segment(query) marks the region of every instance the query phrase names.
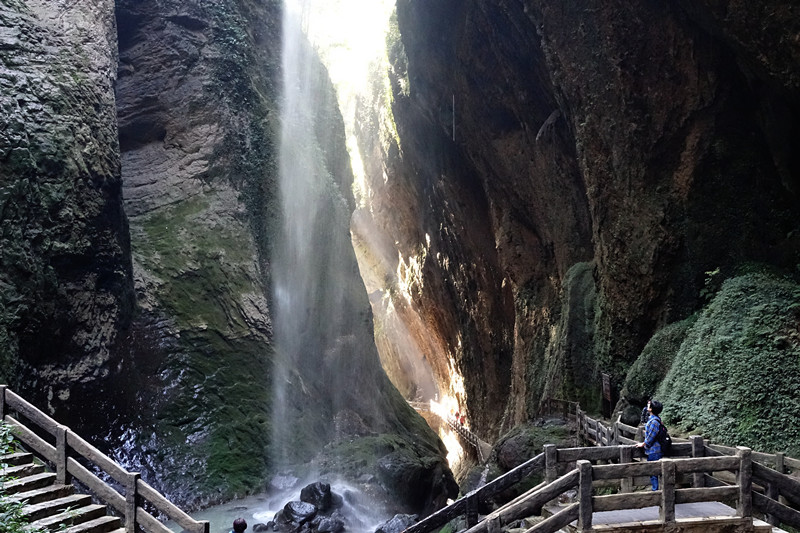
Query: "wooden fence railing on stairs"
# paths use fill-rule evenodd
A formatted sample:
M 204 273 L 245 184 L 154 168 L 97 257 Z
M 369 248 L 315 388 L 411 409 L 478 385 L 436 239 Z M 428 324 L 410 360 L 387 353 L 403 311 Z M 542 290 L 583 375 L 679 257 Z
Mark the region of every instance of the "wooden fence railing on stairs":
M 737 501 L 736 516 L 730 518 L 724 527 L 753 522 L 753 510 L 761 512 L 772 526 L 784 523 L 800 528 L 800 512 L 792 506 L 800 506 L 800 481 L 785 474 L 782 467 L 800 465 L 800 461 L 777 454 L 762 454 L 743 447 L 735 448 L 706 444 L 700 436 L 674 443 L 672 456 L 657 462 L 644 461 L 643 451 L 632 445 L 638 429 L 617 422 L 613 428 L 589 417 L 573 402 L 548 402 L 555 413 L 574 413 L 580 434 L 596 446 L 558 449 L 555 445 L 546 445 L 544 452 L 406 529 L 405 533 L 427 533 L 462 515 L 467 515 L 468 533 L 489 533 L 520 519 L 539 514 L 546 504 L 572 488 L 577 491 L 577 500 L 529 529 L 524 533 L 552 533 L 575 521 L 579 530 L 591 530 L 593 512 L 658 506 L 661 523 L 666 530 L 675 522 L 675 505 L 684 503 Z M 537 473 L 544 475 L 545 481 L 478 521 L 477 507 L 492 497 Z M 635 487 L 647 484 L 651 475 L 660 475 L 662 479 L 659 491 L 634 491 Z M 592 486 L 612 487 L 614 494 L 593 496 Z M 775 465 L 781 467 L 778 471 L 771 469 Z
M 209 533 L 209 522 L 195 520 L 165 498 L 157 491 L 141 479 L 139 474 L 124 469 L 68 428 L 60 424 L 13 392 L 4 385 L 0 385 L 0 420 L 13 427 L 14 436 L 26 447 L 55 470 L 57 483 L 69 484 L 73 478 L 89 489 L 99 501 L 117 511 L 124 519 L 126 533 L 134 533 L 140 530 L 149 533 L 173 533 L 169 529 L 147 509 L 155 509 L 176 523 L 188 533 Z M 99 470 L 117 483 L 111 484 L 98 477 L 90 468 Z
M 791 471 L 800 472 L 800 460 L 788 456 L 783 452 L 767 453 L 752 451 L 753 501 L 756 508 L 764 513 L 767 522 L 776 526 L 785 523 L 800 528 L 800 479 L 786 475 Z M 631 445 L 641 441 L 643 437 L 643 426 L 635 427 L 623 423 L 618 419 L 608 425 L 590 417 L 575 403 L 575 410 L 579 437 L 598 446 Z M 688 439 L 673 439 L 673 456 L 684 454 L 688 448 L 692 457 L 708 456 L 712 457 L 733 456 L 741 449 L 723 445 L 707 442 L 700 436 L 693 436 Z M 713 476 L 695 476 L 694 485 L 719 487 L 730 485 L 733 480 L 722 475 L 717 474 Z

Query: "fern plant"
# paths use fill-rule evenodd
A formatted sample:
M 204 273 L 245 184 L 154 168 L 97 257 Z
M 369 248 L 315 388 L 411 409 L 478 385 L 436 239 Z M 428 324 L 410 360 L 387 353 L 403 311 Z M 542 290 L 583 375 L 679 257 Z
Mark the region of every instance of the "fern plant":
M 0 421 L 0 533 L 45 533 L 40 529 L 35 529 L 30 527 L 30 522 L 23 512 L 24 502 L 19 502 L 8 497 L 5 493 L 4 484 L 10 479 L 3 473 L 9 465 L 1 458 L 15 451 L 12 427 L 4 422 Z

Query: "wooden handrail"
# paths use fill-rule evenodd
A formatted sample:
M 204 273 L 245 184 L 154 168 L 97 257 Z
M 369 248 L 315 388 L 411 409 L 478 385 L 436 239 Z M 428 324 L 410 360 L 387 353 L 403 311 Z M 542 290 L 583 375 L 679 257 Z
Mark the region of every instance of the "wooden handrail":
M 636 441 L 625 435 L 642 438 L 642 430 L 618 421 L 610 426 L 590 417 L 575 403 L 573 411 L 578 419 L 578 431 L 599 446 L 561 449 L 546 444 L 544 453 L 531 460 L 543 460 L 545 476 L 549 483 L 543 483 L 489 514 L 479 524 L 468 524 L 468 533 L 487 533 L 540 510 L 542 505 L 572 487 L 577 487 L 580 500 L 534 526 L 524 533 L 552 533 L 577 519 L 579 527 L 590 528 L 592 512 L 652 506 L 659 506 L 661 521 L 666 524 L 675 522 L 675 504 L 737 500 L 737 516 L 750 519 L 754 508 L 766 514 L 772 522 L 783 521 L 791 525 L 800 525 L 800 512 L 777 501 L 779 495 L 789 493 L 800 494 L 800 483 L 783 474 L 786 465 L 793 467 L 793 460 L 781 454 L 764 454 L 747 449 L 705 444 L 700 436 L 692 436 L 687 442 L 676 441 L 672 447 L 672 456 L 657 462 L 633 461 L 644 456 L 643 450 L 633 445 Z M 466 512 L 470 502 L 480 501 L 478 491 L 473 492 L 409 528 L 404 533 L 425 533 Z M 632 492 L 634 480 L 660 474 L 662 479 L 661 491 Z M 592 482 L 618 482 L 622 493 L 602 496 L 592 496 Z M 712 476 L 714 472 L 730 471 L 736 474 L 736 483 L 731 485 Z M 677 474 L 687 474 L 694 485 L 690 488 L 676 488 Z M 564 464 L 575 464 L 578 468 L 556 479 L 556 474 Z M 568 401 L 545 402 L 550 410 L 556 404 L 564 410 L 571 410 Z M 751 490 L 756 480 L 772 497 L 764 496 Z M 778 471 L 772 470 L 756 461 L 772 462 Z M 605 461 L 619 464 L 594 465 L 591 461 Z M 505 483 L 509 473 L 493 481 Z
M 12 391 L 5 385 L 0 385 L 0 419 L 13 427 L 15 437 L 41 458 L 55 466 L 58 483 L 67 483 L 71 475 L 86 486 L 104 503 L 112 507 L 125 517 L 126 533 L 134 533 L 139 527 L 147 533 L 172 533 L 169 529 L 137 503 L 139 499 L 146 501 L 189 533 L 209 533 L 209 521 L 196 521 L 140 479 L 138 473 L 127 471 L 67 427 L 59 424 L 53 419 Z M 124 491 L 124 495 L 93 473 L 71 455 L 77 456 L 89 462 L 119 484 Z M 48 442 L 17 418 L 11 416 L 10 411 L 18 413 L 52 438 L 53 442 Z
M 800 512 L 783 503 L 783 498 L 796 506 L 800 506 L 800 482 L 786 475 L 786 468 L 800 469 L 800 460 L 786 456 L 782 451 L 772 454 L 750 451 L 747 460 L 752 471 L 752 481 L 765 488 L 764 495 L 749 490 L 741 494 L 740 504 L 747 508 L 752 506 L 765 514 L 767 522 L 774 526 L 784 522 L 796 527 L 800 527 Z M 643 430 L 622 423 L 619 418 L 610 427 L 590 417 L 578 407 L 576 410 L 579 433 L 601 448 L 606 447 L 612 442 L 607 436 L 613 435 L 613 443 L 617 445 L 631 445 L 637 441 L 624 436 L 633 434 L 640 442 L 643 437 Z M 736 459 L 731 456 L 740 454 L 740 449 L 715 443 L 704 443 L 701 436 L 692 436 L 688 444 L 675 440 L 672 447 L 672 457 L 682 457 L 686 456 Z M 693 474 L 693 489 L 680 489 L 675 492 L 680 504 L 698 497 L 695 491 L 704 486 L 715 489 L 719 494 L 733 493 L 729 485 L 708 473 L 695 470 Z
M 574 469 L 551 483 L 530 492 L 523 498 L 518 498 L 513 501 L 494 511 L 481 522 L 470 529 L 465 533 L 487 533 L 490 524 L 494 526 L 502 526 L 540 511 L 542 506 L 562 493 L 577 485 L 578 481 L 578 471 Z
M 425 533 L 443 525 L 453 519 L 466 513 L 470 502 L 474 503 L 483 502 L 534 474 L 542 471 L 544 467 L 544 454 L 540 454 L 518 466 L 481 487 L 460 498 L 451 504 L 430 515 L 424 519 L 408 527 L 404 533 Z
M 676 473 L 708 473 L 725 470 L 740 473 L 746 471 L 749 458 L 749 449 L 737 449 L 738 456 L 668 459 L 657 462 L 636 462 L 625 464 L 593 465 L 589 460 L 577 459 L 575 468 L 551 483 L 538 487 L 487 515 L 483 521 L 469 529 L 465 533 L 484 533 L 501 528 L 519 519 L 538 513 L 543 505 L 569 489 L 578 489 L 579 502 L 561 510 L 553 516 L 531 528 L 530 532 L 551 533 L 577 519 L 581 527 L 590 528 L 592 512 L 660 506 L 663 522 L 675 522 L 675 504 L 709 501 L 724 501 L 732 499 L 746 502 L 751 491 L 751 482 L 748 477 L 739 475 L 739 484 L 731 486 L 684 488 L 676 488 Z M 596 497 L 592 493 L 593 481 L 616 480 L 622 485 L 629 476 L 647 476 L 659 474 L 662 478 L 662 488 L 658 491 L 630 492 Z M 744 519 L 752 516 L 751 510 L 741 504 L 738 515 Z M 563 457 L 572 459 L 579 449 L 570 449 L 564 454 L 558 454 L 559 460 Z M 593 459 L 600 460 L 595 448 L 584 448 Z

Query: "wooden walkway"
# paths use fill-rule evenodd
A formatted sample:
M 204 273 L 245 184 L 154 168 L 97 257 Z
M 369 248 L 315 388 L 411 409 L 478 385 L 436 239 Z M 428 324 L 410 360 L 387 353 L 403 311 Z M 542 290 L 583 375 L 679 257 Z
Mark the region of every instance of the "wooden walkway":
M 128 472 L 65 426 L 61 425 L 3 385 L 0 385 L 0 421 L 11 426 L 14 438 L 25 449 L 0 457 L 0 463 L 5 465 L 0 472 L 0 497 L 23 503 L 22 514 L 35 527 L 60 533 L 174 533 L 158 519 L 162 516 L 177 523 L 187 533 L 209 533 L 209 522 L 195 520 L 171 503 L 141 479 L 138 473 Z
M 75 488 L 70 484 L 57 483 L 56 474 L 46 472 L 43 464 L 35 462 L 33 454 L 19 452 L 8 455 L 0 456 L 0 463 L 8 465 L 0 471 L 0 478 L 6 477 L 14 480 L 2 482 L 0 494 L 12 502 L 24 502 L 20 515 L 30 523 L 31 529 L 54 531 L 61 533 L 125 533 L 121 519 L 108 513 L 107 506 L 93 503 L 90 495 L 76 494 Z
M 480 463 L 484 463 L 488 460 L 492 447 L 490 444 L 482 440 L 453 416 L 447 416 L 445 420 L 448 426 L 454 431 L 468 444 L 475 448 Z
M 694 525 L 704 531 L 734 526 L 742 520 L 736 515 L 736 509 L 719 502 L 700 502 L 696 503 L 675 504 L 675 522 L 690 525 Z M 638 509 L 628 509 L 597 512 L 593 514 L 592 521 L 594 531 L 618 531 L 622 529 L 637 529 L 644 530 L 650 528 L 657 529 L 664 526 L 659 515 L 660 509 L 657 505 Z M 762 520 L 753 519 L 753 531 L 760 532 L 775 533 L 780 532 Z M 554 515 L 557 510 L 551 507 L 546 510 Z M 577 531 L 577 524 L 570 524 L 571 528 Z
M 699 436 L 674 444 L 672 456 L 655 462 L 646 462 L 641 449 L 631 445 L 634 441 L 585 416 L 576 405 L 562 410 L 577 414 L 580 434 L 595 446 L 562 449 L 547 444 L 543 453 L 406 529 L 406 533 L 427 533 L 462 515 L 466 515 L 469 533 L 493 533 L 519 524 L 520 520 L 535 516 L 548 516 L 528 529 L 524 533 L 553 533 L 559 531 L 645 531 L 649 532 L 780 531 L 772 528 L 782 523 L 800 528 L 800 480 L 785 474 L 785 464 L 800 464 L 791 458 L 755 452 L 743 447 L 731 448 L 708 444 Z M 537 473 L 545 477 L 546 481 L 482 518 L 476 512 L 499 493 Z M 650 475 L 660 475 L 661 482 L 659 491 L 641 490 L 648 484 Z M 570 492 L 576 496 L 561 506 L 552 503 Z M 765 523 L 754 518 L 754 512 L 762 513 Z M 723 505 L 729 501 L 736 501 L 736 509 Z M 635 433 L 638 428 L 626 427 Z
M 430 410 L 429 402 L 411 402 L 410 400 L 409 404 L 418 412 L 434 413 L 439 418 L 444 421 L 447 426 L 461 437 L 464 442 L 475 449 L 479 462 L 484 463 L 488 460 L 492 447 L 490 444 L 482 440 L 467 427 L 460 422 L 455 416 L 451 415 L 443 416 Z

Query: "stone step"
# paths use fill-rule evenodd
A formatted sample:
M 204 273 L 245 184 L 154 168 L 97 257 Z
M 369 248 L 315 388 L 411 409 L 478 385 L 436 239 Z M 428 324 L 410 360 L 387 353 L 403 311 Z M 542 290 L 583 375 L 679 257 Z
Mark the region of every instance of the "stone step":
M 21 478 L 41 473 L 45 471 L 45 467 L 41 464 L 28 463 L 26 464 L 11 466 L 0 470 L 0 477 Z
M 37 528 L 60 532 L 73 526 L 91 521 L 106 516 L 107 510 L 105 505 L 90 505 L 80 508 L 63 512 L 32 522 L 31 524 L 32 530 Z
M 24 464 L 33 463 L 33 456 L 31 453 L 23 452 L 17 452 L 15 453 L 0 456 L 0 464 L 6 464 L 10 466 L 14 466 Z
M 33 475 L 31 475 L 10 481 L 6 481 L 3 488 L 6 495 L 14 494 L 22 492 L 29 491 L 50 485 L 54 483 L 56 479 L 56 474 L 53 473 L 46 472 Z
M 24 502 L 29 505 L 64 497 L 74 494 L 75 488 L 71 485 L 50 485 L 43 487 L 28 491 L 17 493 L 9 497 L 11 501 Z
M 34 504 L 26 505 L 22 510 L 23 515 L 27 517 L 29 521 L 34 521 L 63 512 L 67 512 L 71 509 L 76 509 L 90 505 L 92 500 L 89 495 L 79 494 L 75 494 L 55 499 Z
M 104 516 L 93 520 L 73 526 L 58 532 L 59 533 L 107 533 L 111 532 L 118 533 L 125 533 L 125 529 L 121 528 L 122 522 L 120 518 L 111 516 Z

